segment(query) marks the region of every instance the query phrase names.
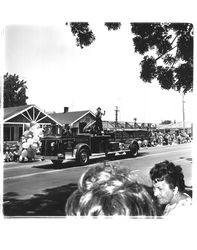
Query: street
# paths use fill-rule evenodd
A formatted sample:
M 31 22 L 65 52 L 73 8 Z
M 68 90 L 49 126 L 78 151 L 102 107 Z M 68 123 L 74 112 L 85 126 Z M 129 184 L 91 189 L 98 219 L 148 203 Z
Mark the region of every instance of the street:
M 103 154 L 102 156 L 92 158 L 89 165 L 85 166 L 78 166 L 75 161 L 71 160 L 65 161 L 60 168 L 54 168 L 53 164 L 49 161 L 39 161 L 23 163 L 14 162 L 4 163 L 4 184 L 3 188 L 4 196 L 4 203 L 3 207 L 5 216 L 64 216 L 64 209 L 65 203 L 70 194 L 77 188 L 77 182 L 82 173 L 88 168 L 89 168 L 96 164 L 106 161 L 106 159 Z M 192 158 L 191 154 L 192 148 L 192 143 L 188 143 L 186 144 L 179 144 L 146 148 L 141 148 L 137 158 L 128 158 L 124 155 L 118 156 L 113 160 L 109 161 L 109 164 L 113 164 L 122 168 L 128 168 L 133 171 L 144 184 L 151 187 L 151 182 L 149 176 L 149 171 L 155 164 L 164 160 L 168 160 L 182 167 L 185 178 L 185 184 L 188 186 L 192 186 L 191 180 L 192 178 Z

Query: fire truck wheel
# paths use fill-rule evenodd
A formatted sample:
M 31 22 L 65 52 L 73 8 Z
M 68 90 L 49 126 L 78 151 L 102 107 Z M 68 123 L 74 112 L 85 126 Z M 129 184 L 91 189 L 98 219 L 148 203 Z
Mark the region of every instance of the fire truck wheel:
M 52 160 L 53 165 L 56 167 L 60 167 L 63 161 L 64 160 Z
M 88 164 L 89 160 L 89 155 L 88 151 L 84 148 L 80 149 L 80 150 L 78 154 L 77 160 L 81 165 L 85 165 Z

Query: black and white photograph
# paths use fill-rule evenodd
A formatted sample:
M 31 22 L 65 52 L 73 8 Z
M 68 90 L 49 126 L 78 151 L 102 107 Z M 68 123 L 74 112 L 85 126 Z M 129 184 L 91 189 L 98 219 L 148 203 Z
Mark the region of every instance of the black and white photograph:
M 28 228 L 28 220 L 35 222 L 46 219 L 48 223 L 55 221 L 65 224 L 83 220 L 94 218 L 95 223 L 101 219 L 103 224 L 121 218 L 127 218 L 129 225 L 143 225 L 147 221 L 165 223 L 170 220 L 184 220 L 193 214 L 194 186 L 195 181 L 193 150 L 195 142 L 194 133 L 194 97 L 194 22 L 189 18 L 176 19 L 132 18 L 108 18 L 71 18 L 65 15 L 56 22 L 20 22 L 8 22 L 1 26 L 1 37 L 3 53 L 1 95 L 2 126 L 1 131 L 2 187 L 1 214 L 4 224 L 22 220 Z M 58 230 L 52 226 L 51 230 Z

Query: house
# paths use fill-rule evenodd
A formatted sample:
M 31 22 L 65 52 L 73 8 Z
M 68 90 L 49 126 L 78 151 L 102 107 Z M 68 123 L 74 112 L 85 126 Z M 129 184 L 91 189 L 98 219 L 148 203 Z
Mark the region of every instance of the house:
M 70 112 L 68 111 L 68 107 L 64 107 L 64 112 L 60 113 L 51 113 L 50 115 L 52 118 L 60 123 L 62 127 L 68 126 L 69 125 L 71 127 L 74 134 L 78 134 L 83 132 L 84 127 L 92 124 L 95 120 L 95 116 L 93 112 L 89 110 L 79 111 L 74 111 Z
M 44 128 L 46 126 L 56 125 L 57 126 L 61 126 L 61 124 L 48 114 L 33 104 L 29 105 L 27 105 L 15 107 L 12 107 L 4 108 L 4 137 L 4 141 L 19 141 L 19 140 L 23 133 L 25 129 L 25 125 L 31 123 L 29 122 L 34 121 L 40 124 L 40 127 Z

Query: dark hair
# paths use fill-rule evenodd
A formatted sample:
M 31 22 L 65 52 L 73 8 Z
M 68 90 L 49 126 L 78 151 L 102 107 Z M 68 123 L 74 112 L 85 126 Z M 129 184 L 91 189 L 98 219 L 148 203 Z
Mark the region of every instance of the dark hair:
M 84 173 L 80 179 L 78 186 L 78 190 L 71 195 L 67 201 L 65 209 L 66 215 L 76 215 L 87 216 L 85 215 L 97 216 L 101 215 L 108 216 L 118 215 L 139 216 L 156 216 L 156 210 L 151 197 L 145 187 L 137 182 L 132 175 L 130 171 L 124 169 L 120 169 L 110 166 L 95 166 Z
M 176 187 L 178 187 L 178 189 L 180 192 L 184 192 L 185 188 L 184 176 L 182 172 L 182 168 L 180 166 L 166 160 L 164 161 L 159 163 L 154 166 L 150 171 L 150 176 L 152 180 L 152 181 L 156 182 L 164 180 L 169 184 L 171 189 L 173 189 Z

